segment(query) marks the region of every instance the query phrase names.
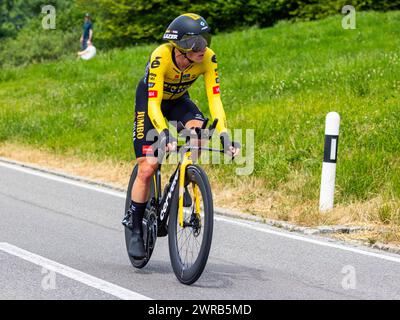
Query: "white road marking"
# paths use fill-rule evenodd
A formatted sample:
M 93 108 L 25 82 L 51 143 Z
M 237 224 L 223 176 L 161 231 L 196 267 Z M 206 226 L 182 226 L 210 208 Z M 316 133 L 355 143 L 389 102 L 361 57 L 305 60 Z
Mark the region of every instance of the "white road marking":
M 124 288 L 93 276 L 43 257 L 7 243 L 0 243 L 0 250 L 45 268 L 50 271 L 53 271 L 74 280 L 124 300 L 152 300 L 150 298 L 130 290 Z
M 215 220 L 223 221 L 229 223 L 245 227 L 262 232 L 292 239 L 306 242 L 318 245 L 339 249 L 364 255 L 382 259 L 387 260 L 393 262 L 400 263 L 400 257 L 396 257 L 372 252 L 346 246 L 338 244 L 332 243 L 327 242 L 305 237 L 298 235 L 281 232 L 265 228 L 255 226 L 249 224 L 245 222 L 235 221 L 234 219 L 230 219 L 220 216 L 216 216 Z
M 314 244 L 338 249 L 351 252 L 373 257 L 390 261 L 400 263 L 400 258 L 388 255 L 381 254 L 345 246 L 346 245 L 335 244 L 306 237 L 273 230 L 255 226 L 246 222 L 236 221 L 239 219 L 227 218 L 220 215 L 216 215 L 214 220 L 227 222 L 258 231 L 275 235 L 291 239 L 310 243 Z M 17 165 L 6 163 L 0 161 L 0 166 L 12 169 L 41 177 L 59 182 L 61 182 L 95 191 L 104 193 L 121 198 L 125 199 L 126 195 L 121 192 L 109 190 L 95 186 L 89 185 L 83 182 L 74 181 L 67 178 L 55 176 L 50 173 L 44 173 L 37 170 L 24 167 Z
M 0 166 L 22 172 L 37 176 L 51 180 L 64 183 L 94 191 L 101 192 L 113 196 L 122 198 L 126 198 L 126 194 L 113 190 L 111 190 L 94 185 L 91 185 L 87 183 L 73 180 L 65 177 L 55 175 L 55 174 L 43 172 L 32 168 L 25 167 L 21 165 L 7 163 L 0 160 Z

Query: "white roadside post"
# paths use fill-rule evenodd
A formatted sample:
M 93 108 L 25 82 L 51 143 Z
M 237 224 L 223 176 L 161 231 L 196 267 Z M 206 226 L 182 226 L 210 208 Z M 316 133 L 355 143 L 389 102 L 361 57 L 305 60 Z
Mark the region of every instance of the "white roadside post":
M 340 117 L 338 113 L 334 112 L 329 112 L 326 117 L 325 132 L 324 157 L 322 168 L 321 186 L 320 193 L 320 211 L 322 212 L 330 210 L 333 208 L 334 198 L 335 183 L 336 167 L 337 158 L 338 142 L 339 133 Z

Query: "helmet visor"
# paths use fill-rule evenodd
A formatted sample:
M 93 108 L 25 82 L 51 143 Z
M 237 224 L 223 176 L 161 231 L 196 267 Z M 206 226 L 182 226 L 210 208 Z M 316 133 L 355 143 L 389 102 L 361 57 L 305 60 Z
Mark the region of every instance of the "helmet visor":
M 175 41 L 175 44 L 181 49 L 185 51 L 189 51 L 198 52 L 203 50 L 208 46 L 210 46 L 211 40 L 211 36 L 208 32 L 200 35 L 185 35 L 181 40 L 177 41 Z

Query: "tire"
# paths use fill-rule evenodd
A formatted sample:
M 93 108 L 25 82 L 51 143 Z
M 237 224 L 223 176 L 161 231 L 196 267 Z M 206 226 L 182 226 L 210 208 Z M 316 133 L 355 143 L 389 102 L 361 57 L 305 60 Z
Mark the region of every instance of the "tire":
M 150 195 L 148 203 L 145 212 L 143 220 L 143 236 L 145 247 L 147 253 L 147 257 L 143 259 L 138 260 L 129 255 L 128 250 L 129 244 L 131 237 L 131 230 L 124 226 L 125 232 L 125 240 L 127 253 L 131 263 L 133 267 L 138 268 L 142 268 L 147 265 L 151 257 L 152 253 L 154 249 L 157 236 L 157 221 L 155 212 L 154 208 L 152 208 L 150 200 L 154 197 L 154 192 L 155 188 L 154 184 L 154 180 L 152 177 L 150 188 Z M 137 176 L 138 167 L 136 164 L 131 175 L 128 187 L 125 206 L 125 212 L 127 212 L 129 208 L 131 201 L 131 193 L 134 182 Z
M 168 232 L 170 259 L 175 274 L 178 280 L 183 284 L 190 285 L 197 281 L 203 272 L 207 262 L 211 246 L 213 229 L 213 217 L 214 213 L 211 189 L 208 179 L 205 173 L 199 166 L 193 165 L 189 165 L 186 170 L 185 185 L 188 185 L 193 182 L 198 186 L 202 199 L 203 211 L 201 221 L 204 220 L 201 225 L 201 229 L 203 229 L 203 234 L 197 257 L 191 266 L 185 265 L 186 258 L 182 261 L 178 243 L 182 237 L 184 230 L 188 228 L 194 238 L 196 233 L 192 227 L 180 228 L 178 221 L 178 210 L 179 188 L 175 188 L 172 200 L 169 219 Z M 195 244 L 200 242 L 195 240 L 192 242 Z

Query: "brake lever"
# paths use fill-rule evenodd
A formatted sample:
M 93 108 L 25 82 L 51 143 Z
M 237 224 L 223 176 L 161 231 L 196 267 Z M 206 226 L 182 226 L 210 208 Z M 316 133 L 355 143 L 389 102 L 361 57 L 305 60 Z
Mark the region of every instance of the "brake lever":
M 214 131 L 216 127 L 218 122 L 218 118 L 216 118 L 208 129 L 205 130 L 208 130 L 207 135 L 209 140 L 211 140 L 212 137 L 214 133 Z
M 202 130 L 206 129 L 209 119 L 207 118 L 206 118 L 203 123 L 201 128 Z

